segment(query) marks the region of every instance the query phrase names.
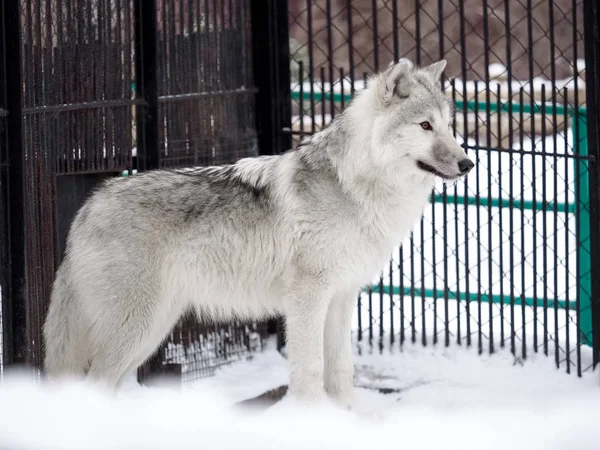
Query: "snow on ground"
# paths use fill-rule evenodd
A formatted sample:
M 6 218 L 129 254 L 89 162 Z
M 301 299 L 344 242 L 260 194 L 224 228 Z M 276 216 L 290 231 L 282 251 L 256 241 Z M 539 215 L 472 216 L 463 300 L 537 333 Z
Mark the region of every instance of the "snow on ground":
M 587 374 L 581 379 L 556 372 L 550 358 L 536 357 L 518 365 L 507 351 L 491 356 L 478 356 L 476 351 L 459 347 L 426 347 L 407 345 L 403 351 L 385 350 L 383 354 L 364 351 L 355 360 L 357 371 L 355 382 L 361 403 L 376 415 L 361 416 L 324 406 L 307 409 L 296 404 L 288 398 L 264 411 L 235 409 L 234 403 L 288 382 L 286 361 L 272 348 L 248 361 L 237 363 L 220 370 L 216 376 L 184 387 L 181 391 L 127 386 L 115 399 L 79 384 L 38 387 L 24 380 L 8 378 L 0 389 L 0 448 L 39 449 L 137 448 L 152 449 L 175 448 L 240 449 L 339 449 L 385 447 L 411 449 L 516 449 L 530 450 L 597 449 L 599 440 L 600 396 L 597 375 Z M 377 388 L 388 388 L 389 394 L 381 394 Z

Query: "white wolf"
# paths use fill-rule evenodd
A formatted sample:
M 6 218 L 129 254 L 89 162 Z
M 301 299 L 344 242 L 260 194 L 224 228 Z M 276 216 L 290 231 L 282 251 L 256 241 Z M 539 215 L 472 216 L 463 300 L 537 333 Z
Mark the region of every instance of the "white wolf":
M 443 60 L 421 69 L 404 59 L 373 77 L 370 83 L 328 127 L 305 140 L 299 149 L 278 155 L 242 159 L 231 165 L 183 170 L 158 170 L 127 178 L 114 178 L 95 191 L 77 213 L 69 233 L 65 257 L 57 273 L 44 332 L 46 348 L 45 369 L 49 377 L 84 375 L 113 389 L 151 355 L 180 317 L 189 309 L 210 320 L 255 319 L 278 314 L 285 315 L 290 374 L 289 395 L 312 401 L 330 398 L 347 408 L 354 404 L 351 318 L 359 288 L 370 282 L 421 216 L 437 177 L 451 180 L 467 174 L 474 164 L 450 133 L 454 107 L 441 90 L 440 77 L 447 62 Z

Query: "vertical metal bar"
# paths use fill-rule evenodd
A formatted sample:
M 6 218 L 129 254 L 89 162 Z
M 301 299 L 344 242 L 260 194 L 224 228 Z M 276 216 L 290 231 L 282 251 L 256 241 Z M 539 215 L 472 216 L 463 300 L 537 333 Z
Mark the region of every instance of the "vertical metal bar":
M 305 115 L 304 100 L 304 65 L 302 60 L 298 61 L 299 95 L 300 100 L 299 101 L 299 115 L 301 139 L 304 135 L 304 119 Z M 265 126 L 269 126 L 266 123 Z
M 542 135 L 541 145 L 543 157 L 542 162 L 542 204 L 547 205 L 547 200 L 546 184 L 547 182 L 547 162 L 545 137 L 546 135 L 546 111 L 545 107 L 546 99 L 546 86 L 542 84 L 541 91 L 541 118 L 542 122 L 541 127 L 541 137 Z M 548 255 L 547 246 L 544 245 L 542 250 L 543 268 L 543 279 L 542 284 L 544 289 L 543 296 L 543 342 L 544 354 L 548 357 L 548 279 L 547 275 L 548 265 Z M 544 243 L 548 242 L 547 229 L 547 212 L 544 208 L 542 212 L 542 239 Z
M 308 41 L 307 45 L 308 51 L 308 62 L 309 66 L 308 71 L 308 80 L 310 84 L 310 95 L 311 117 L 311 132 L 316 133 L 315 112 L 314 80 L 314 70 L 313 37 L 313 27 L 312 20 L 313 22 L 312 7 L 312 0 L 306 0 L 307 27 Z
M 390 310 L 390 348 L 392 348 L 395 340 L 394 333 L 395 332 L 394 325 L 394 293 L 393 270 L 393 260 L 394 259 L 390 258 L 389 267 L 389 288 Z
M 521 200 L 520 208 L 521 224 L 521 251 L 522 255 L 521 272 L 521 316 L 522 326 L 521 330 L 522 334 L 522 358 L 526 358 L 526 297 L 526 278 L 525 249 L 526 245 L 525 234 L 525 198 L 524 191 L 525 187 L 524 178 L 524 156 L 523 152 L 524 142 L 524 129 L 522 125 L 519 128 L 519 148 L 521 151 L 521 168 L 520 172 L 521 190 L 520 196 Z M 519 123 L 524 124 L 524 92 L 523 87 L 519 87 Z M 534 152 L 532 152 L 532 165 L 535 164 Z M 536 212 L 534 205 L 533 215 Z M 535 179 L 533 187 L 535 190 Z
M 423 346 L 427 345 L 426 318 L 426 306 L 425 293 L 426 289 L 425 282 L 425 274 L 424 235 L 424 219 L 421 215 L 420 226 L 420 246 L 421 250 L 420 255 L 420 263 L 421 293 L 421 314 L 422 342 Z
M 369 288 L 368 293 L 368 305 L 369 327 L 369 345 L 372 346 L 373 338 L 373 313 L 372 296 L 373 292 L 371 288 Z
M 482 304 L 481 281 L 482 276 L 481 263 L 481 211 L 480 180 L 480 151 L 479 114 L 479 85 L 477 79 L 474 82 L 474 112 L 475 120 L 474 124 L 475 138 L 475 149 L 476 147 L 475 162 L 476 205 L 476 230 L 477 284 L 477 338 L 478 352 L 480 355 L 483 351 L 482 330 Z
M 415 302 L 415 253 L 414 238 L 411 233 L 410 240 L 410 265 L 411 281 L 410 285 L 411 307 L 411 341 L 413 344 L 416 343 L 416 325 Z
M 582 131 L 582 120 L 580 120 L 579 108 L 576 103 L 574 115 L 574 144 L 575 168 L 574 172 L 575 182 L 575 206 L 576 228 L 577 239 L 576 240 L 577 255 L 576 262 L 576 284 L 577 288 L 576 305 L 576 321 L 577 325 L 576 342 L 576 351 L 577 373 L 580 377 L 582 372 L 581 359 L 581 346 L 583 336 L 581 318 L 581 313 L 582 297 L 586 294 L 582 290 L 581 270 L 582 262 L 580 255 L 582 251 L 582 227 L 581 223 L 582 207 L 582 173 L 581 166 L 584 164 L 580 161 L 581 153 L 579 138 Z
M 259 91 L 255 98 L 256 122 L 260 155 L 276 154 L 290 149 L 292 145 L 291 126 L 291 88 L 288 15 L 287 2 L 275 0 L 250 0 L 251 12 L 253 76 L 253 82 Z M 314 88 L 311 88 L 312 124 L 315 125 Z M 299 64 L 300 80 L 300 88 L 302 89 L 303 66 L 301 60 Z M 302 113 L 303 96 L 301 91 L 300 102 Z M 314 79 L 311 72 L 310 80 Z M 302 127 L 303 117 L 300 117 Z
M 347 36 L 348 53 L 349 73 L 351 88 L 351 95 L 353 96 L 355 91 L 354 84 L 355 79 L 354 74 L 355 67 L 354 62 L 353 32 L 353 15 L 352 0 L 347 0 L 346 5 L 346 11 L 347 27 L 348 31 Z
M 538 274 L 537 258 L 538 254 L 537 247 L 537 211 L 534 210 L 532 222 L 533 230 L 533 268 L 534 273 L 533 296 L 534 300 L 533 307 L 533 349 L 537 354 L 538 348 L 538 285 L 537 280 Z M 533 82 L 534 74 L 534 57 L 528 58 L 529 71 L 530 105 L 531 112 L 530 116 L 531 128 L 531 136 L 533 157 L 532 172 L 532 179 L 536 180 L 537 172 L 535 138 L 536 140 L 535 125 L 535 87 Z M 532 0 L 527 0 L 527 18 L 528 40 L 528 49 L 529 55 L 533 55 L 534 48 L 533 37 L 533 9 Z M 532 200 L 535 206 L 537 203 L 537 189 L 535 181 L 533 185 Z
M 373 46 L 374 68 L 377 73 L 379 70 L 379 40 L 378 25 L 378 21 L 377 6 L 378 0 L 372 0 L 372 9 L 373 31 Z
M 514 250 L 515 246 L 512 240 L 514 237 L 514 211 L 515 207 L 514 184 L 514 165 L 511 160 L 511 164 L 509 168 L 509 196 L 511 208 L 509 210 L 509 234 L 511 237 L 511 243 L 509 246 L 509 261 L 510 273 L 509 277 L 510 283 L 510 349 L 512 354 L 515 355 L 515 345 L 514 322 L 515 285 L 514 280 L 515 267 Z M 502 135 L 500 135 L 498 139 L 502 140 Z M 509 120 L 513 120 L 511 116 Z M 501 122 L 500 117 L 498 122 Z M 522 171 L 522 165 L 521 167 L 521 173 Z
M 571 214 L 567 207 L 564 213 L 565 221 L 565 227 L 564 231 L 565 241 L 565 307 L 565 341 L 566 363 L 566 372 L 570 374 L 571 368 L 570 330 L 570 276 L 570 266 L 569 261 L 570 247 L 569 240 L 570 234 Z M 570 187 L 569 180 L 569 172 L 568 168 L 569 162 L 567 157 L 569 149 L 569 125 L 572 116 L 570 112 L 565 112 L 563 133 L 564 137 L 565 152 L 564 157 L 565 161 L 564 194 L 564 201 L 565 205 L 570 205 L 569 192 Z M 563 91 L 564 104 L 569 106 L 569 90 L 566 86 Z
M 157 50 L 156 0 L 135 0 L 134 7 L 135 33 L 135 44 L 136 98 L 145 100 L 146 106 L 137 106 L 136 117 L 137 117 L 138 171 L 158 169 L 159 165 L 158 132 Z
M 555 345 L 555 361 L 558 369 L 560 365 L 560 357 L 559 353 L 560 349 L 559 323 L 559 312 L 558 275 L 559 260 L 558 255 L 558 180 L 557 171 L 558 173 L 557 139 L 558 129 L 556 117 L 556 86 L 553 85 L 553 136 L 554 140 L 553 151 L 554 154 L 553 161 L 554 168 L 553 173 L 553 223 L 553 253 L 554 259 L 553 263 L 554 267 L 553 286 L 554 296 L 554 323 Z M 566 116 L 563 120 L 568 121 Z
M 456 260 L 456 290 L 455 294 L 456 302 L 457 332 L 457 344 L 460 345 L 462 341 L 461 336 L 461 317 L 460 284 L 460 260 L 458 248 L 459 238 L 458 204 L 458 188 L 456 183 L 454 186 L 454 218 L 455 242 L 456 248 L 455 252 Z M 451 94 L 454 105 L 456 103 L 456 88 L 454 80 L 453 78 L 451 81 Z M 456 127 L 456 122 L 453 120 L 453 135 L 455 139 L 457 134 Z
M 439 47 L 439 51 L 440 59 L 444 58 L 445 52 L 444 39 L 445 41 L 444 26 L 444 15 L 443 11 L 444 11 L 443 5 L 445 4 L 444 0 L 438 0 L 438 31 Z
M 444 344 L 447 348 L 450 344 L 449 315 L 449 294 L 448 277 L 449 273 L 448 262 L 448 234 L 447 230 L 448 218 L 448 205 L 447 186 L 444 185 L 442 194 L 443 204 L 443 220 L 444 226 L 442 227 L 443 239 L 443 260 L 444 292 L 443 296 L 444 300 Z
M 448 274 L 448 236 L 446 223 L 448 223 L 448 192 L 446 184 L 444 184 L 442 194 L 442 206 L 443 210 L 442 214 L 444 227 L 442 227 L 443 239 L 443 260 L 444 292 L 443 296 L 444 304 L 444 343 L 446 347 L 450 345 L 449 316 L 449 297 Z M 438 28 L 439 50 L 439 55 L 440 59 L 444 58 L 445 49 L 444 46 L 444 29 L 443 24 L 444 20 L 443 15 L 443 0 L 438 0 Z M 442 87 L 445 91 L 445 79 L 442 77 Z M 435 220 L 431 223 L 435 230 Z M 451 121 L 454 123 L 454 116 Z
M 506 41 L 506 55 L 508 84 L 507 82 L 509 104 L 511 104 L 513 99 L 512 81 L 513 79 L 511 53 L 511 42 L 510 7 L 510 0 L 504 0 L 505 29 Z M 511 321 L 511 352 L 515 354 L 514 312 L 514 290 L 511 283 L 510 313 Z M 513 149 L 513 113 L 512 108 L 509 108 L 508 139 L 509 145 L 509 149 Z M 511 164 L 511 204 L 514 205 L 513 179 L 512 174 L 513 164 Z M 513 218 L 512 213 L 514 208 L 510 208 L 511 231 L 510 235 L 513 236 Z M 514 263 L 512 245 L 511 246 L 511 273 Z M 512 275 L 511 280 L 513 279 Z
M 320 70 L 321 86 L 320 98 L 321 106 L 321 130 L 326 126 L 326 108 L 327 104 L 326 100 L 325 81 L 325 68 L 321 66 Z
M 344 110 L 345 106 L 345 90 L 344 86 L 345 76 L 344 68 L 342 67 L 340 68 L 339 69 L 339 78 L 341 81 L 340 88 L 340 92 L 341 100 L 340 102 L 341 110 Z
M 357 318 L 358 324 L 357 322 L 358 330 L 358 341 L 362 341 L 362 311 L 362 295 L 359 293 L 357 300 Z
M 435 226 L 436 222 L 435 217 L 436 202 L 432 201 L 431 204 L 431 210 L 432 216 L 431 220 L 432 240 L 432 267 L 433 287 L 432 285 L 433 293 L 433 345 L 437 344 L 438 338 L 438 308 L 437 275 L 436 245 L 436 239 L 437 235 Z M 425 283 L 423 280 L 423 287 L 425 287 Z
M 591 237 L 590 218 L 591 201 L 590 196 L 590 183 L 589 150 L 587 138 L 588 131 L 587 118 L 579 111 L 576 140 L 578 147 L 577 170 L 579 174 L 578 181 L 580 185 L 578 202 L 581 206 L 578 214 L 579 222 L 577 227 L 578 231 L 578 245 L 580 246 L 578 254 L 579 265 L 578 276 L 580 283 L 578 291 L 580 300 L 578 321 L 580 328 L 581 339 L 584 345 L 592 345 L 593 327 L 592 315 L 591 278 L 591 254 L 590 241 Z
M 398 61 L 400 56 L 399 55 L 399 46 L 398 13 L 398 0 L 392 0 L 392 24 L 393 46 L 393 55 L 394 63 Z
M 415 0 L 415 41 L 416 53 L 415 60 L 417 65 L 421 65 L 421 26 L 420 15 L 421 9 L 420 0 Z
M 492 205 L 492 187 L 491 128 L 491 106 L 489 61 L 489 45 L 488 0 L 483 0 L 483 16 L 484 62 L 485 67 L 484 72 L 486 112 L 485 110 L 486 123 L 487 173 L 488 199 L 488 204 Z M 494 353 L 493 303 L 492 299 L 493 291 L 494 271 L 493 269 L 492 208 L 488 206 L 488 225 L 487 229 L 488 235 L 488 302 L 489 327 L 488 331 L 489 337 L 489 352 Z M 502 177 L 500 173 L 498 183 L 499 185 L 498 198 L 501 205 L 501 181 Z M 500 273 L 499 279 L 502 284 L 502 273 Z
M 436 244 L 437 239 L 435 214 L 436 206 L 436 202 L 432 201 L 431 204 L 431 212 L 432 216 L 431 220 L 432 238 L 432 268 L 433 284 L 432 288 L 433 306 L 433 345 L 437 344 L 438 340 L 438 301 L 437 278 Z M 441 81 L 442 85 L 442 90 L 444 90 L 444 81 L 443 77 Z M 432 195 L 435 195 L 435 191 L 432 191 Z M 423 287 L 425 287 L 425 283 L 423 279 Z M 441 42 L 442 50 L 443 52 L 443 45 Z M 444 209 L 446 206 L 444 203 Z M 444 189 L 445 191 L 445 184 Z
M 330 102 L 330 111 L 331 119 L 335 118 L 335 110 L 334 87 L 334 71 L 333 66 L 334 56 L 332 32 L 332 19 L 331 0 L 326 0 L 327 34 L 328 62 L 329 79 L 330 89 L 329 88 Z
M 500 233 L 499 252 L 500 274 L 501 274 L 500 281 L 500 347 L 504 348 L 505 343 L 504 320 L 504 281 L 505 277 L 504 268 L 504 256 L 503 233 L 502 227 L 504 223 L 503 212 L 504 208 L 499 208 L 498 213 L 498 218 L 500 226 L 499 235 Z M 500 142 L 502 135 L 501 106 L 501 85 L 498 83 L 496 91 L 496 108 L 498 120 L 497 128 L 498 150 L 497 148 L 498 158 L 498 167 L 502 167 L 502 154 Z M 502 174 L 499 174 L 499 200 L 502 205 Z M 510 166 L 512 167 L 513 163 L 512 154 L 508 155 Z M 511 209 L 515 206 L 510 204 Z M 509 201 L 513 201 L 511 197 Z
M 588 167 L 590 176 L 589 183 L 589 218 L 587 228 L 590 241 L 588 261 L 593 272 L 584 281 L 584 287 L 589 287 L 590 291 L 588 295 L 591 311 L 591 323 L 577 323 L 586 328 L 591 326 L 592 338 L 590 343 L 593 348 L 593 364 L 595 368 L 600 360 L 600 232 L 600 194 L 599 190 L 600 178 L 600 116 L 598 109 L 600 102 L 600 4 L 593 0 L 584 0 L 584 23 L 586 78 L 586 99 L 587 113 L 584 118 L 580 111 L 577 95 L 577 74 L 575 78 L 575 110 L 576 138 L 587 139 L 584 146 L 590 154 Z M 580 350 L 578 344 L 578 373 L 581 373 Z M 573 19 L 576 20 L 576 2 L 573 0 Z M 574 26 L 573 40 L 578 36 Z M 582 235 L 586 230 L 582 227 Z M 578 288 L 578 298 L 581 291 Z M 576 39 L 572 44 L 576 46 Z
M 398 268 L 399 274 L 399 292 L 400 296 L 399 303 L 400 327 L 400 346 L 404 345 L 405 337 L 404 300 L 404 261 L 403 242 L 399 249 L 399 256 Z
M 22 133 L 22 86 L 20 0 L 5 0 L 1 6 L 3 23 L 0 45 L 4 45 L 4 65 L 0 68 L 4 73 L 6 80 L 4 96 L 8 113 L 6 120 L 6 127 L 8 154 L 8 167 L 3 168 L 2 181 L 6 181 L 6 191 L 2 193 L 7 201 L 8 217 L 8 242 L 7 249 L 9 257 L 8 278 L 8 291 L 2 293 L 3 328 L 3 360 L 5 365 L 28 363 L 30 359 L 27 335 L 28 320 L 27 315 L 30 306 L 28 302 L 28 285 L 26 276 L 25 207 L 25 152 Z M 9 62 L 16 62 L 10 65 L 10 71 L 8 67 Z
M 554 332 L 555 362 L 558 368 L 560 364 L 559 355 L 559 342 L 560 344 L 558 325 L 558 283 L 557 270 L 558 266 L 557 253 L 557 214 L 556 207 L 558 202 L 557 198 L 557 132 L 556 101 L 557 103 L 556 92 L 555 38 L 554 27 L 554 0 L 548 0 L 549 18 L 550 59 L 550 71 L 552 87 L 552 132 L 553 146 L 552 146 L 554 157 L 553 184 L 554 220 L 553 236 L 554 274 Z
M 469 208 L 468 204 L 464 206 L 464 226 L 465 248 L 465 297 L 466 319 L 466 324 L 467 346 L 471 347 L 471 328 L 470 324 L 471 320 L 470 307 L 470 291 L 469 287 L 470 277 L 469 254 L 469 233 L 468 224 L 469 224 L 468 213 Z M 467 83 L 467 58 L 466 35 L 465 25 L 466 23 L 464 4 L 465 0 L 460 0 L 459 5 L 460 27 L 459 26 L 460 38 L 461 72 L 463 87 L 462 94 L 464 103 L 468 101 Z M 463 108 L 463 136 L 465 144 L 467 144 L 469 135 L 468 128 L 468 107 Z M 464 187 L 464 195 L 465 199 L 469 197 L 468 181 L 465 176 Z
M 383 274 L 381 274 L 379 282 L 379 343 L 379 347 L 381 351 L 383 348 L 384 326 L 384 283 Z

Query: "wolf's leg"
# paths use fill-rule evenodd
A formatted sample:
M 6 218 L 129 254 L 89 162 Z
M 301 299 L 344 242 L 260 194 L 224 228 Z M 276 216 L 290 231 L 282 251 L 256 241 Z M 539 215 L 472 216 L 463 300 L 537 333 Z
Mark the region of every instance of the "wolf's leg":
M 324 360 L 323 355 L 324 345 L 324 328 L 329 298 L 326 287 L 316 281 L 304 279 L 295 284 L 294 289 L 290 290 L 286 307 L 286 345 L 290 366 L 290 379 L 289 394 L 300 399 L 312 401 L 324 400 L 326 396 L 323 387 Z
M 117 321 L 109 319 L 110 314 L 101 319 L 94 330 L 105 330 L 92 336 L 95 350 L 88 375 L 88 380 L 110 389 L 118 389 L 124 379 L 153 353 L 180 317 L 183 310 L 183 306 L 167 310 L 164 306 L 166 302 L 156 302 L 153 308 L 148 305 L 151 303 L 138 298 L 138 307 L 129 309 L 125 316 L 126 320 Z M 116 318 L 120 315 L 111 315 Z
M 349 290 L 334 295 L 328 309 L 325 327 L 325 346 L 324 350 L 325 358 L 325 390 L 335 401 L 346 407 L 352 407 L 355 401 L 355 397 L 353 384 L 354 368 L 352 356 L 351 337 L 351 321 L 356 304 L 355 300 L 357 291 Z

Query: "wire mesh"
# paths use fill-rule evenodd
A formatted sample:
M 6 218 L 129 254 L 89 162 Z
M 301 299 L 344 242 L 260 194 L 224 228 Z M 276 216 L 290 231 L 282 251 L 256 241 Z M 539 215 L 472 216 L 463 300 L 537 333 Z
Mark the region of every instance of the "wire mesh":
M 583 54 L 583 0 L 510 0 L 444 1 L 432 0 L 311 0 L 289 3 L 292 64 L 293 132 L 296 145 L 302 135 L 314 133 L 329 123 L 344 108 L 354 92 L 368 84 L 368 76 L 403 56 L 423 65 L 445 58 L 448 62 L 444 87 L 457 106 L 453 132 L 477 164 L 468 177 L 454 185 L 439 184 L 432 193 L 432 201 L 412 233 L 394 252 L 388 265 L 359 296 L 355 318 L 356 337 L 372 344 L 400 345 L 406 342 L 449 345 L 453 342 L 476 347 L 480 353 L 509 348 L 517 358 L 525 358 L 534 351 L 553 356 L 558 367 L 579 373 L 591 367 L 591 331 L 589 216 L 589 187 Z
M 157 2 L 158 42 L 159 140 L 162 166 L 209 165 L 232 162 L 241 157 L 258 155 L 254 110 L 254 93 L 252 75 L 252 63 L 249 1 L 235 1 L 220 0 L 209 2 Z
M 229 163 L 243 157 L 259 155 L 255 123 L 254 97 L 257 90 L 253 88 L 250 22 L 250 2 L 246 0 L 231 1 L 223 0 L 207 2 L 174 2 L 159 0 L 157 4 L 158 52 L 159 150 L 161 167 L 180 167 Z M 261 350 L 267 332 L 266 323 L 234 323 L 222 325 L 201 324 L 192 317 L 187 317 L 178 324 L 155 357 L 162 364 L 180 364 L 184 383 L 212 375 L 217 368 Z
M 137 0 L 17 0 L 20 12 L 20 39 L 2 44 L 20 45 L 21 56 L 23 121 L 23 144 L 25 152 L 25 208 L 27 321 L 27 362 L 38 369 L 42 366 L 43 350 L 41 333 L 56 269 L 61 260 L 71 219 L 92 188 L 107 177 L 133 172 L 137 149 L 136 112 L 143 111 L 145 100 L 136 96 L 136 7 L 142 3 Z M 159 120 L 158 135 L 161 167 L 177 167 L 223 163 L 258 154 L 255 127 L 249 6 L 249 0 L 202 1 L 156 1 Z M 209 375 L 219 365 L 260 350 L 267 326 L 262 324 L 229 324 L 212 328 L 186 318 L 173 332 L 165 348 L 167 361 L 184 364 L 184 380 Z M 0 138 L 1 164 L 5 164 L 5 140 Z M 4 291 L 6 264 L 2 264 L 2 287 Z M 4 110 L 0 110 L 0 134 L 3 130 Z M 0 206 L 3 220 L 5 203 L 2 196 Z M 2 233 L 2 257 L 7 254 Z

